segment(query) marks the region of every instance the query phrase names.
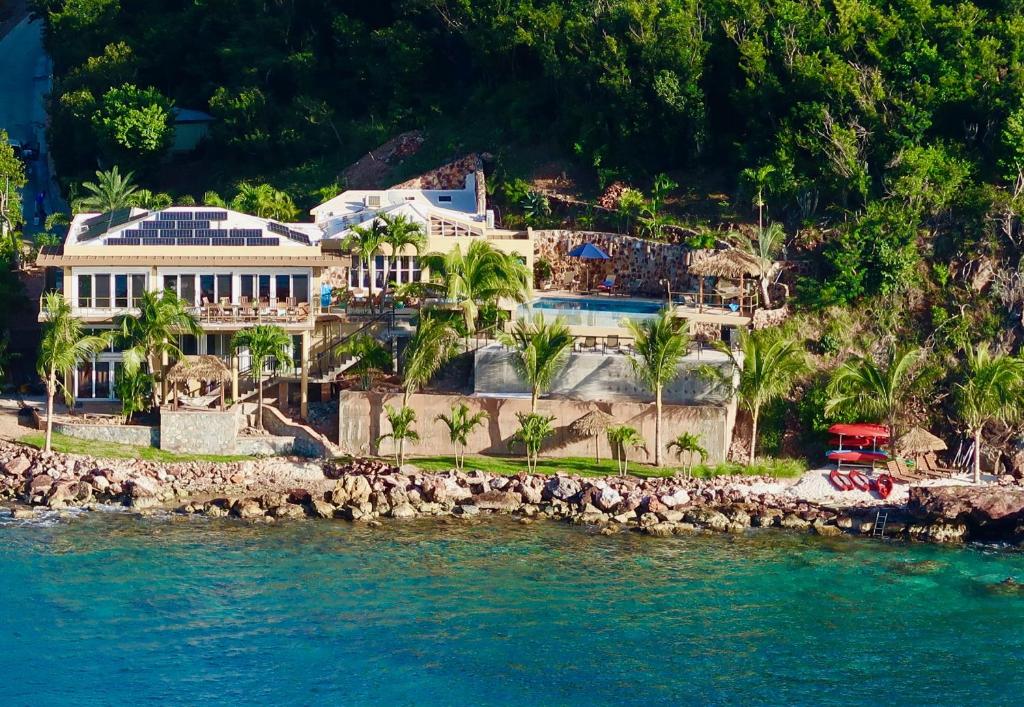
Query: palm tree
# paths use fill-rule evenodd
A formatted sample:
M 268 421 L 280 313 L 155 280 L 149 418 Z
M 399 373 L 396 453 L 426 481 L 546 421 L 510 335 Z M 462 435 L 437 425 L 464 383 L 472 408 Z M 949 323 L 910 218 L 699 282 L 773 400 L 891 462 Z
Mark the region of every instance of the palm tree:
M 708 452 L 700 443 L 700 439 L 697 435 L 687 432 L 683 432 L 667 444 L 667 450 L 675 449 L 677 460 L 681 461 L 684 453 L 688 455 L 686 470 L 688 477 L 692 476 L 692 469 L 694 460 L 694 456 L 699 456 L 701 463 L 705 463 L 708 457 Z
M 356 358 L 356 362 L 350 366 L 348 370 L 360 376 L 362 390 L 371 390 L 374 372 L 381 372 L 390 371 L 392 364 L 391 352 L 373 336 L 366 334 L 358 334 L 345 340 L 335 348 L 335 354 L 342 356 L 351 356 Z
M 1009 422 L 1020 417 L 1019 402 L 1024 391 L 1024 361 L 990 349 L 985 343 L 965 348 L 964 380 L 957 384 L 954 392 L 957 411 L 974 443 L 973 466 L 974 483 L 979 483 L 981 478 L 981 449 L 983 429 L 987 423 L 993 421 Z
M 382 213 L 378 218 L 382 223 L 383 233 L 382 242 L 391 248 L 391 257 L 384 259 L 383 286 L 381 294 L 382 304 L 387 293 L 389 285 L 391 266 L 406 248 L 413 247 L 418 258 L 426 242 L 421 225 L 412 221 L 402 214 L 391 216 Z
M 257 429 L 263 430 L 263 384 L 264 370 L 267 364 L 273 362 L 277 366 L 287 369 L 293 366 L 292 350 L 293 344 L 291 336 L 278 325 L 256 325 L 244 330 L 239 331 L 232 337 L 230 345 L 232 352 L 243 348 L 248 350 L 251 375 L 257 388 Z
M 407 406 L 411 394 L 427 383 L 437 372 L 455 353 L 457 342 L 457 334 L 448 322 L 439 317 L 421 313 L 416 332 L 408 341 L 405 349 L 403 371 L 403 407 Z
M 121 340 L 126 347 L 123 356 L 124 369 L 129 373 L 135 373 L 145 362 L 155 380 L 163 381 L 162 361 L 163 355 L 178 358 L 183 355 L 177 343 L 180 335 L 200 336 L 202 329 L 195 317 L 189 310 L 189 304 L 170 289 L 159 293 L 148 291 L 143 293 L 137 303 L 139 313 L 135 315 L 122 315 L 114 320 Z M 158 406 L 161 402 L 160 386 L 154 385 L 152 392 L 153 406 Z
M 117 397 L 121 402 L 122 408 L 121 416 L 124 424 L 128 424 L 134 414 L 144 410 L 151 399 L 153 386 L 153 377 L 141 369 L 130 372 L 122 366 L 116 373 L 114 385 L 114 390 Z
M 471 243 L 464 254 L 458 245 L 447 254 L 427 253 L 419 260 L 428 269 L 435 288 L 443 296 L 462 310 L 467 332 L 474 333 L 481 305 L 505 297 L 520 303 L 526 302 L 529 297 L 531 274 L 524 264 L 514 255 L 501 252 L 485 241 L 479 240 Z
M 708 365 L 701 366 L 699 370 L 701 374 L 732 390 L 752 418 L 752 428 L 748 464 L 752 464 L 755 457 L 760 412 L 763 406 L 787 394 L 795 381 L 807 368 L 806 357 L 796 341 L 769 330 L 752 333 L 741 329 L 739 344 L 739 355 L 723 342 L 716 342 L 716 348 L 728 356 L 733 365 L 722 368 Z
M 448 430 L 450 440 L 453 446 L 456 470 L 464 469 L 465 449 L 468 443 L 468 435 L 477 427 L 483 424 L 488 417 L 486 411 L 479 411 L 471 415 L 469 413 L 470 407 L 463 402 L 454 408 L 451 415 L 439 414 L 434 420 L 444 423 Z
M 756 241 L 742 235 L 739 236 L 740 243 L 744 250 L 755 258 L 758 264 L 758 276 L 759 288 L 763 306 L 767 308 L 771 306 L 769 287 L 773 275 L 776 271 L 775 258 L 781 248 L 785 238 L 785 232 L 780 223 L 770 223 L 767 228 L 760 230 Z
M 106 213 L 120 209 L 128 208 L 133 205 L 133 198 L 138 188 L 133 181 L 134 173 L 129 171 L 122 176 L 117 166 L 113 166 L 109 171 L 95 171 L 96 182 L 84 182 L 81 186 L 89 195 L 78 199 L 75 204 L 78 211 L 91 211 Z
M 162 192 L 155 193 L 148 189 L 139 189 L 132 194 L 131 199 L 131 205 L 148 210 L 160 210 L 174 205 L 174 200 L 169 194 Z
M 349 234 L 342 243 L 342 249 L 348 251 L 359 259 L 359 283 L 362 284 L 366 279 L 369 265 L 385 240 L 386 234 L 382 222 L 376 219 L 369 224 L 356 226 L 350 229 Z
M 687 353 L 689 342 L 688 328 L 684 322 L 681 326 L 667 308 L 655 318 L 641 321 L 628 320 L 627 325 L 634 339 L 634 352 L 628 356 L 634 375 L 650 390 L 655 394 L 655 466 L 662 466 L 662 404 L 663 388 L 679 376 L 679 363 Z
M 825 408 L 826 414 L 842 411 L 871 419 L 883 421 L 888 427 L 891 441 L 898 437 L 897 424 L 921 376 L 915 372 L 916 364 L 922 359 L 924 352 L 919 348 L 899 348 L 891 347 L 882 366 L 871 356 L 856 356 L 845 362 L 834 371 L 827 389 L 828 398 Z
M 531 389 L 531 413 L 536 413 L 539 396 L 549 388 L 555 378 L 565 366 L 573 343 L 573 338 L 564 322 L 559 318 L 552 322 L 546 322 L 541 314 L 537 314 L 532 321 L 524 320 L 517 321 L 511 332 L 502 334 L 501 339 L 503 344 L 513 349 L 513 365 L 516 370 L 528 383 Z
M 231 202 L 231 208 L 263 218 L 275 219 L 281 221 L 291 221 L 298 217 L 298 210 L 291 198 L 287 193 L 276 189 L 267 183 L 255 185 L 244 182 L 239 185 L 237 194 Z
M 402 467 L 405 460 L 405 445 L 407 441 L 418 442 L 420 438 L 418 434 L 412 427 L 416 419 L 415 411 L 411 407 L 405 406 L 397 409 L 389 405 L 385 405 L 385 413 L 393 431 L 380 436 L 377 441 L 378 446 L 382 440 L 390 438 L 394 443 L 396 466 Z
M 555 416 L 546 416 L 531 412 L 532 413 L 516 413 L 520 426 L 512 439 L 523 444 L 525 451 L 529 473 L 536 473 L 539 459 L 539 453 L 544 441 L 554 433 L 551 423 L 555 420 Z
M 609 443 L 614 452 L 620 476 L 625 476 L 628 472 L 628 449 L 641 449 L 646 447 L 645 441 L 636 429 L 627 425 L 610 426 L 606 432 Z
M 73 393 L 62 380 L 78 363 L 90 360 L 94 354 L 106 348 L 110 342 L 109 336 L 86 335 L 80 320 L 72 316 L 71 306 L 60 293 L 51 292 L 46 294 L 44 304 L 46 320 L 44 324 L 39 356 L 37 360 L 37 371 L 45 381 L 47 392 L 47 407 L 44 452 L 52 449 L 52 427 L 54 398 L 58 390 L 62 390 L 69 407 L 73 402 Z

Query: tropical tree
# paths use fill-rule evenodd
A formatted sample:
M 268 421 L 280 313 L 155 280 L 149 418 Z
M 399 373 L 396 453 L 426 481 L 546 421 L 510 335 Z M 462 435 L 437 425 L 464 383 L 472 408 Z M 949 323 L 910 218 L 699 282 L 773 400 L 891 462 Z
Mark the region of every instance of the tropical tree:
M 539 396 L 547 390 L 566 364 L 573 344 L 573 338 L 564 322 L 559 318 L 552 322 L 546 322 L 541 314 L 536 314 L 532 321 L 524 319 L 517 321 L 511 332 L 503 333 L 500 338 L 503 344 L 513 349 L 513 365 L 518 374 L 525 378 L 531 389 L 531 412 L 536 413 Z
M 699 457 L 702 464 L 705 463 L 708 457 L 708 451 L 700 444 L 700 439 L 697 435 L 687 432 L 683 432 L 674 439 L 670 441 L 666 447 L 668 451 L 675 449 L 677 460 L 681 461 L 683 453 L 687 454 L 687 460 L 686 471 L 688 477 L 692 476 L 692 469 L 695 456 Z
M 367 271 L 376 254 L 385 241 L 386 234 L 382 221 L 375 219 L 368 224 L 354 226 L 349 230 L 349 234 L 342 243 L 342 248 L 358 258 L 359 264 L 359 284 L 367 280 Z
M 285 192 L 264 183 L 255 185 L 244 181 L 239 185 L 237 195 L 231 200 L 231 208 L 236 210 L 263 218 L 275 219 L 279 221 L 292 221 L 298 217 L 298 209 L 289 195 Z
M 450 324 L 442 318 L 423 312 L 420 317 L 416 332 L 409 339 L 405 349 L 403 369 L 403 407 L 407 406 L 411 394 L 427 383 L 447 361 L 454 356 L 458 339 L 457 334 Z
M 173 134 L 171 102 L 153 87 L 141 88 L 127 83 L 117 87 L 112 87 L 103 95 L 98 108 L 92 117 L 92 127 L 100 142 L 111 155 L 137 159 L 157 156 L 169 147 Z
M 358 334 L 345 340 L 335 348 L 335 354 L 341 356 L 351 356 L 357 360 L 349 367 L 349 371 L 360 376 L 362 390 L 369 390 L 372 386 L 374 373 L 390 371 L 392 364 L 391 352 L 376 338 L 367 334 Z
M 46 423 L 44 451 L 50 451 L 52 447 L 52 427 L 54 398 L 58 390 L 62 391 L 68 406 L 73 405 L 73 393 L 64 383 L 63 379 L 78 363 L 90 360 L 94 354 L 106 348 L 111 343 L 107 335 L 89 335 L 83 329 L 81 321 L 72 315 L 71 306 L 60 293 L 52 292 L 46 294 L 44 301 L 45 319 L 36 370 L 45 382 L 47 393 Z
M 963 380 L 956 384 L 954 395 L 956 410 L 974 443 L 973 466 L 974 483 L 979 483 L 981 478 L 981 449 L 985 424 L 993 421 L 1010 422 L 1021 416 L 1020 402 L 1024 387 L 1024 360 L 991 350 L 987 344 L 966 347 L 963 369 Z
M 883 422 L 889 427 L 890 439 L 895 440 L 898 435 L 898 426 L 907 405 L 921 379 L 917 365 L 925 353 L 921 348 L 901 348 L 891 347 L 883 363 L 879 364 L 874 357 L 867 355 L 855 356 L 845 362 L 835 370 L 827 388 L 826 414 L 840 411 Z
M 787 394 L 797 378 L 807 370 L 806 357 L 797 342 L 774 331 L 766 330 L 751 333 L 741 329 L 738 354 L 723 342 L 716 342 L 716 348 L 728 356 L 733 365 L 722 367 L 707 365 L 701 366 L 699 370 L 702 375 L 731 390 L 737 397 L 742 406 L 752 415 L 752 427 L 748 463 L 752 464 L 755 457 L 760 412 L 763 406 Z
M 628 472 L 628 449 L 643 449 L 647 447 L 643 438 L 635 428 L 627 425 L 616 425 L 608 428 L 606 432 L 609 443 L 614 453 L 620 475 L 625 476 Z
M 530 413 L 517 413 L 517 418 L 521 426 L 513 436 L 513 441 L 520 443 L 524 446 L 529 473 L 536 473 L 539 459 L 539 453 L 544 442 L 555 432 L 551 424 L 555 420 L 555 416 L 545 416 L 532 412 Z
M 530 289 L 531 274 L 524 264 L 514 255 L 500 252 L 484 240 L 473 241 L 464 254 L 458 245 L 447 254 L 427 253 L 420 260 L 422 265 L 429 269 L 434 290 L 461 309 L 468 333 L 475 332 L 480 306 L 485 303 L 494 302 L 503 297 L 521 303 L 527 301 Z
M 785 239 L 785 232 L 781 224 L 775 222 L 759 232 L 756 241 L 744 235 L 739 236 L 741 247 L 757 261 L 759 289 L 763 307 L 771 307 L 769 288 L 773 276 L 777 271 L 775 259 L 781 249 Z
M 465 449 L 468 443 L 468 435 L 488 418 L 488 414 L 484 411 L 479 411 L 471 415 L 469 406 L 463 402 L 454 408 L 451 415 L 440 414 L 434 419 L 443 423 L 448 429 L 449 437 L 454 449 L 454 457 L 456 469 L 461 471 L 464 467 Z
M 140 208 L 148 210 L 160 210 L 171 206 L 175 203 L 171 195 L 163 192 L 154 192 L 148 189 L 139 189 L 131 196 L 131 204 Z
M 278 367 L 288 369 L 293 366 L 292 351 L 292 338 L 285 330 L 275 325 L 257 325 L 234 333 L 230 345 L 233 352 L 245 348 L 249 353 L 251 376 L 257 388 L 257 429 L 263 430 L 263 381 L 266 364 L 273 362 Z
M 627 324 L 634 340 L 633 351 L 629 356 L 629 361 L 635 377 L 655 394 L 655 466 L 662 466 L 662 430 L 663 388 L 679 376 L 679 363 L 687 353 L 689 342 L 688 326 L 684 321 L 681 325 L 668 309 L 663 309 L 656 318 L 639 321 L 627 319 Z
M 138 315 L 125 314 L 114 320 L 125 349 L 122 362 L 127 373 L 134 374 L 145 363 L 156 381 L 163 381 L 162 361 L 164 354 L 177 358 L 183 355 L 177 343 L 180 335 L 200 336 L 202 329 L 195 317 L 189 310 L 189 304 L 170 289 L 159 293 L 148 291 L 143 293 L 137 303 Z M 152 389 L 152 402 L 155 407 L 161 403 L 160 386 L 153 384 Z
M 14 229 L 24 221 L 21 200 L 21 190 L 27 183 L 24 165 L 15 153 L 13 148 L 9 143 L 8 133 L 0 128 L 0 184 L 4 188 L 0 188 L 0 236 Z
M 122 366 L 117 369 L 114 384 L 114 391 L 122 406 L 121 416 L 124 424 L 129 423 L 133 415 L 146 409 L 152 395 L 153 385 L 153 376 L 142 370 L 137 370 L 129 372 Z
M 89 194 L 76 200 L 74 204 L 76 212 L 84 211 L 106 213 L 117 210 L 131 207 L 138 188 L 133 181 L 134 173 L 130 171 L 121 176 L 117 165 L 106 171 L 95 171 L 96 182 L 83 182 L 81 188 Z
M 383 286 L 381 296 L 382 304 L 388 290 L 392 263 L 396 261 L 400 254 L 409 247 L 413 247 L 418 257 L 426 242 L 422 228 L 419 223 L 412 221 L 402 214 L 391 216 L 387 214 L 381 214 L 378 218 L 382 223 L 383 234 L 382 243 L 388 245 L 391 251 L 391 256 L 384 259 Z
M 393 441 L 396 464 L 400 469 L 403 465 L 405 460 L 405 442 L 418 442 L 420 438 L 416 430 L 412 427 L 416 419 L 415 411 L 407 405 L 397 409 L 390 405 L 385 405 L 385 414 L 391 426 L 391 432 L 382 435 L 378 438 L 377 443 L 389 438 Z

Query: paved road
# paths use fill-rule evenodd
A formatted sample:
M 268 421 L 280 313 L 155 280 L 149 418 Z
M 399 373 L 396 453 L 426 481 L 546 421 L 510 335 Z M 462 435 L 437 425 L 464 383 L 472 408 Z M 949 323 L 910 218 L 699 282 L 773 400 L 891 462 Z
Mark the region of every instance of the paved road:
M 40 21 L 31 22 L 25 17 L 0 41 L 0 127 L 6 130 L 12 138 L 24 140 L 31 139 L 37 141 L 40 147 L 39 158 L 29 163 L 29 182 L 22 196 L 26 221 L 25 234 L 32 234 L 43 225 L 36 218 L 36 195 L 41 192 L 45 193 L 44 205 L 47 213 L 67 208 L 52 177 L 48 149 L 45 143 L 45 115 L 44 95 L 49 91 L 51 83 L 51 65 L 42 45 L 42 26 Z

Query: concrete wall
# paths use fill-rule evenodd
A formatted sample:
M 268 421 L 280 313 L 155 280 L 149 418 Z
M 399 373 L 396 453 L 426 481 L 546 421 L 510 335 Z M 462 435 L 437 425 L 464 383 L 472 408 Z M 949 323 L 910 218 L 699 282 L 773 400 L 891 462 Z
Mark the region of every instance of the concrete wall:
M 235 442 L 239 427 L 239 413 L 236 407 L 225 411 L 215 410 L 175 410 L 165 407 L 161 409 L 160 449 L 183 453 L 206 454 L 235 454 Z
M 289 455 L 293 453 L 295 439 L 291 437 L 269 436 L 242 436 L 235 439 L 234 453 L 239 455 L 256 456 L 268 456 Z
M 160 431 L 157 427 L 134 425 L 107 425 L 79 424 L 55 421 L 53 425 L 54 432 L 81 439 L 101 441 L 140 447 L 160 446 Z
M 581 352 L 571 354 L 565 367 L 555 379 L 549 393 L 555 397 L 586 401 L 618 401 L 653 402 L 654 395 L 638 382 L 626 355 Z M 699 365 L 731 366 L 727 358 L 717 351 L 708 350 L 699 355 L 689 354 L 680 365 L 681 375 L 663 390 L 663 402 L 684 405 L 720 405 L 727 403 L 728 393 L 695 372 Z M 516 372 L 512 363 L 514 353 L 500 346 L 490 346 L 478 350 L 475 354 L 474 394 L 493 396 L 529 394 L 529 386 Z
M 331 442 L 308 426 L 297 423 L 284 416 L 278 409 L 271 406 L 264 406 L 263 419 L 264 428 L 269 432 L 281 438 L 289 438 L 293 440 L 291 454 L 313 458 L 334 456 Z
M 414 455 L 449 455 L 452 451 L 446 428 L 434 419 L 441 413 L 449 414 L 459 402 L 466 402 L 472 411 L 485 410 L 490 419 L 470 436 L 468 450 L 470 454 L 522 454 L 519 447 L 510 448 L 509 440 L 518 428 L 517 412 L 529 412 L 530 400 L 515 398 L 485 398 L 419 394 L 411 397 L 410 405 L 417 413 L 416 429 L 422 439 L 419 443 L 407 446 L 407 453 Z M 570 424 L 591 410 L 599 408 L 613 416 L 617 422 L 634 426 L 648 442 L 647 460 L 653 461 L 655 425 L 654 405 L 629 402 L 590 402 L 566 400 L 543 400 L 539 407 L 540 413 L 557 416 L 553 423 L 556 433 L 541 453 L 548 457 L 591 456 L 595 453 L 595 439 L 576 439 L 567 429 Z M 401 406 L 401 396 L 342 390 L 339 402 L 339 444 L 344 452 L 355 454 L 392 454 L 391 440 L 386 440 L 378 447 L 376 440 L 390 430 L 383 405 Z M 735 406 L 685 406 L 665 405 L 663 415 L 663 444 L 685 431 L 697 434 L 709 453 L 709 461 L 715 463 L 726 459 L 735 420 Z M 610 458 L 611 449 L 603 436 L 596 441 L 602 458 Z M 641 450 L 636 453 L 636 459 L 645 460 L 645 453 Z

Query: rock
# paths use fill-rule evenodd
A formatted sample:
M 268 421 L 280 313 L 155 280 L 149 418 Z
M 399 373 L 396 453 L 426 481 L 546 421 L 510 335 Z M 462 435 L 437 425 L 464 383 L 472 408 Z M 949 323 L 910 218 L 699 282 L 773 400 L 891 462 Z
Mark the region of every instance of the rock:
M 842 535 L 843 531 L 838 526 L 827 524 L 820 520 L 817 520 L 811 524 L 811 531 L 818 535 L 825 537 L 834 537 Z
M 27 487 L 29 495 L 33 496 L 46 494 L 54 482 L 53 477 L 47 474 L 41 474 L 32 478 L 28 483 Z
M 312 500 L 309 505 L 310 511 L 312 516 L 324 519 L 332 518 L 334 517 L 335 507 L 331 504 L 321 500 Z
M 458 506 L 454 510 L 455 513 L 462 516 L 478 516 L 481 510 L 474 505 L 467 504 Z
M 555 499 L 568 502 L 574 499 L 577 495 L 581 493 L 582 487 L 581 482 L 575 479 L 561 475 L 550 478 L 545 484 L 542 496 L 545 499 Z
M 668 508 L 675 508 L 688 505 L 690 501 L 690 496 L 684 489 L 678 489 L 675 493 L 662 495 L 659 500 Z
M 33 463 L 26 457 L 20 456 L 9 461 L 2 465 L 2 469 L 5 474 L 14 477 L 22 477 L 31 467 Z
M 683 511 L 675 510 L 665 510 L 657 514 L 664 522 L 677 523 L 683 520 L 685 514 Z
M 245 520 L 250 520 L 263 517 L 265 512 L 256 499 L 243 499 L 235 504 L 232 508 L 232 513 L 239 518 Z
M 936 523 L 927 525 L 917 524 L 911 524 L 908 528 L 908 533 L 912 539 L 918 540 L 942 543 L 962 543 L 969 529 L 965 523 Z
M 290 489 L 285 500 L 291 504 L 302 505 L 310 503 L 312 500 L 312 495 L 307 489 L 301 488 Z
M 141 509 L 150 508 L 159 504 L 158 494 L 160 490 L 158 483 L 151 478 L 142 476 L 132 480 L 126 483 L 125 494 L 127 498 L 127 505 L 134 509 Z
M 543 499 L 542 491 L 543 487 L 521 482 L 515 486 L 515 492 L 520 495 L 524 503 L 536 505 L 541 503 Z
M 11 518 L 17 520 L 31 520 L 38 517 L 38 511 L 31 508 L 15 508 L 11 510 Z
M 685 522 L 694 524 L 696 526 L 709 528 L 713 530 L 724 531 L 729 527 L 730 523 L 729 519 L 722 513 L 713 509 L 705 508 L 687 510 L 684 515 Z
M 675 524 L 668 522 L 661 522 L 650 525 L 644 527 L 644 532 L 651 536 L 662 537 L 667 537 L 675 534 Z
M 398 519 L 406 519 L 413 518 L 417 515 L 415 510 L 410 503 L 401 503 L 390 510 L 390 517 Z
M 910 489 L 907 510 L 913 516 L 930 524 L 943 523 L 955 525 L 962 524 L 982 535 L 995 535 L 1024 521 L 1024 490 L 1013 487 L 979 486 L 917 486 Z
M 806 529 L 810 524 L 810 523 L 794 513 L 788 513 L 780 520 L 779 525 L 780 527 L 790 529 Z
M 96 475 L 92 477 L 91 483 L 96 492 L 100 494 L 105 494 L 110 487 L 110 482 L 104 475 Z
M 598 509 L 605 512 L 609 512 L 615 509 L 622 501 L 622 496 L 618 491 L 613 488 L 607 486 L 598 490 L 600 491 L 595 495 L 593 503 Z
M 492 490 L 473 496 L 473 503 L 479 510 L 487 510 L 503 512 L 512 512 L 518 509 L 521 505 L 521 498 L 512 492 Z

